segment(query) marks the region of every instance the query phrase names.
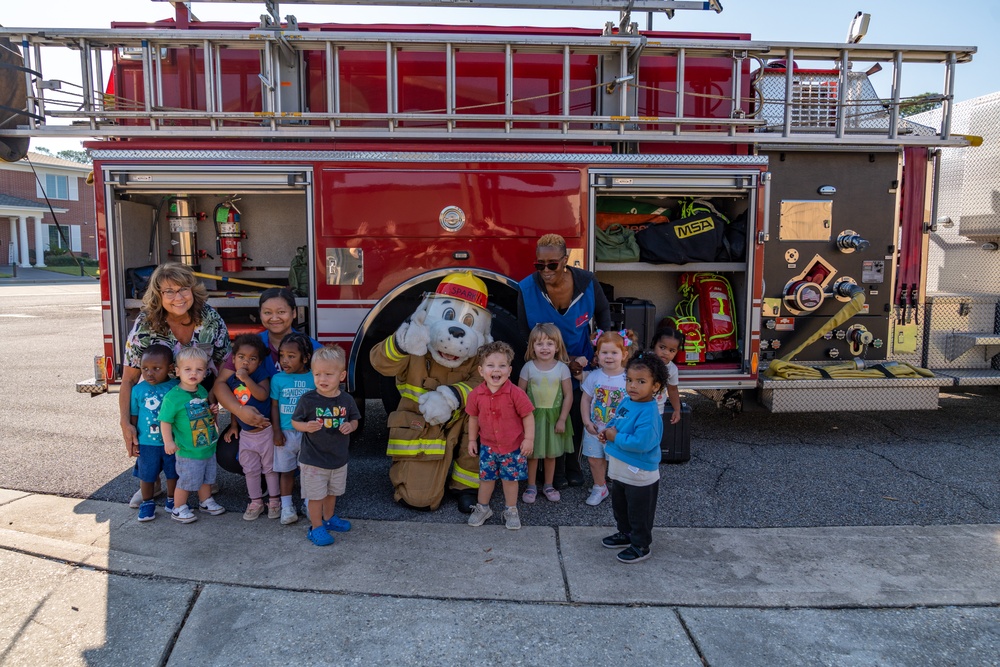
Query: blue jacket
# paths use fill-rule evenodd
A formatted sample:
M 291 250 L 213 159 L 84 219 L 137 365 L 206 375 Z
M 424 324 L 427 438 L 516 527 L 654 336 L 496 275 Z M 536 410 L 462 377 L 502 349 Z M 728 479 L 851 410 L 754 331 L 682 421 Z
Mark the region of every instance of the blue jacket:
M 595 319 L 598 329 L 607 330 L 611 327 L 610 309 L 603 291 L 592 273 L 573 267 L 568 267 L 574 279 L 574 290 L 572 302 L 565 313 L 560 313 L 549 301 L 542 282 L 537 273 L 532 273 L 519 283 L 518 320 L 523 339 L 527 340 L 530 330 L 538 323 L 550 322 L 558 326 L 570 358 L 584 355 L 589 361 L 593 356 L 593 347 L 590 341 L 590 322 Z
M 655 400 L 639 403 L 634 402 L 629 398 L 625 398 L 617 408 L 615 417 L 608 426 L 616 428 L 617 434 L 614 442 L 608 441 L 605 447 L 605 453 L 640 469 L 650 471 L 657 469 L 661 458 L 660 449 L 663 430 L 663 423 Z

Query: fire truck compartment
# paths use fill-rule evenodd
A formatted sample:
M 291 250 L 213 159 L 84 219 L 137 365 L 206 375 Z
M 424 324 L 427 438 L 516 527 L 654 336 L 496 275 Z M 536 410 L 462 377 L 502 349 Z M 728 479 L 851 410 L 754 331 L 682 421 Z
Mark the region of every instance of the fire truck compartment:
M 219 310 L 233 333 L 261 330 L 257 317 L 259 293 L 269 285 L 288 285 L 290 265 L 299 247 L 310 245 L 312 234 L 311 170 L 243 167 L 237 171 L 173 168 L 104 166 L 104 210 L 109 226 L 107 264 L 112 301 L 122 306 L 112 310 L 114 349 L 120 351 L 142 303 L 142 285 L 133 285 L 134 270 L 172 260 L 188 264 L 198 273 L 209 292 L 208 304 Z M 298 298 L 300 324 L 312 333 L 314 317 L 309 297 Z
M 687 388 L 753 388 L 756 382 L 751 360 L 756 351 L 757 335 L 752 304 L 760 287 L 753 277 L 757 266 L 755 234 L 765 198 L 766 180 L 760 167 L 733 169 L 714 166 L 708 168 L 682 168 L 659 170 L 591 170 L 593 226 L 605 227 L 609 221 L 623 223 L 634 229 L 680 219 L 685 202 L 710 208 L 718 213 L 730 238 L 743 238 L 742 249 L 719 245 L 714 260 L 681 264 L 655 264 L 644 262 L 595 262 L 594 269 L 599 280 L 612 288 L 615 298 L 634 297 L 653 302 L 657 326 L 667 318 L 679 315 L 680 286 L 685 274 L 710 273 L 723 277 L 731 287 L 732 303 L 725 308 L 735 325 L 735 340 L 732 349 L 706 353 L 703 361 L 687 361 L 678 364 L 682 384 Z

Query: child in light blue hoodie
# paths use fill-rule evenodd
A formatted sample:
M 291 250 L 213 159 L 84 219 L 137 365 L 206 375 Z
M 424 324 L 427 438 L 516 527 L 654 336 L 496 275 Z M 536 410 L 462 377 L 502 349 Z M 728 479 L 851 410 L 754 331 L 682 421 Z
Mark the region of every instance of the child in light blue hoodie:
M 616 559 L 627 564 L 639 562 L 649 557 L 659 484 L 660 445 L 663 427 L 655 397 L 666 385 L 668 374 L 666 366 L 652 351 L 643 351 L 630 358 L 626 367 L 626 398 L 619 404 L 614 418 L 600 435 L 608 460 L 608 477 L 614 481 L 611 491 L 612 506 L 618 532 L 601 540 L 604 547 L 621 550 Z

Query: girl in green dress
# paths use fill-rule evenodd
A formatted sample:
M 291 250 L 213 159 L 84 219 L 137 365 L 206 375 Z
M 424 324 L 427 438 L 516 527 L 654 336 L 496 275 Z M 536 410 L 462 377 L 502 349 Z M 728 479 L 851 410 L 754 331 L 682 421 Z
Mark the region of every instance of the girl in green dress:
M 557 457 L 574 451 L 572 423 L 567 420 L 572 406 L 572 382 L 568 364 L 568 355 L 558 327 L 551 323 L 538 323 L 530 332 L 525 358 L 526 362 L 520 374 L 518 386 L 527 392 L 535 408 L 535 447 L 528 464 L 528 484 L 522 496 L 523 502 L 530 504 L 536 500 L 537 492 L 536 480 L 538 469 L 538 459 L 544 459 L 544 483 L 542 492 L 550 502 L 560 501 L 560 494 L 553 485 Z

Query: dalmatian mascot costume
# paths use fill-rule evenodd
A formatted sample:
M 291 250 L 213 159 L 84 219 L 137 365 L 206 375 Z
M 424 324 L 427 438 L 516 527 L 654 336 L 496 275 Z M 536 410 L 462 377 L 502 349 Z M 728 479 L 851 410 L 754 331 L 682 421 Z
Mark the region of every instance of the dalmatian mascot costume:
M 393 334 L 371 350 L 370 359 L 375 370 L 383 375 L 394 377 L 401 399 L 397 410 L 388 415 L 389 435 L 387 453 L 392 459 L 390 474 L 395 500 L 413 508 L 435 510 L 440 506 L 446 487 L 458 493 L 458 508 L 469 513 L 477 500 L 479 462 L 477 458 L 468 454 L 465 406 L 469 392 L 482 381 L 476 365 L 478 348 L 491 341 L 491 314 L 487 309 L 488 294 L 485 282 L 467 272 L 449 275 L 442 280 L 433 294 L 428 294 L 416 310 Z

